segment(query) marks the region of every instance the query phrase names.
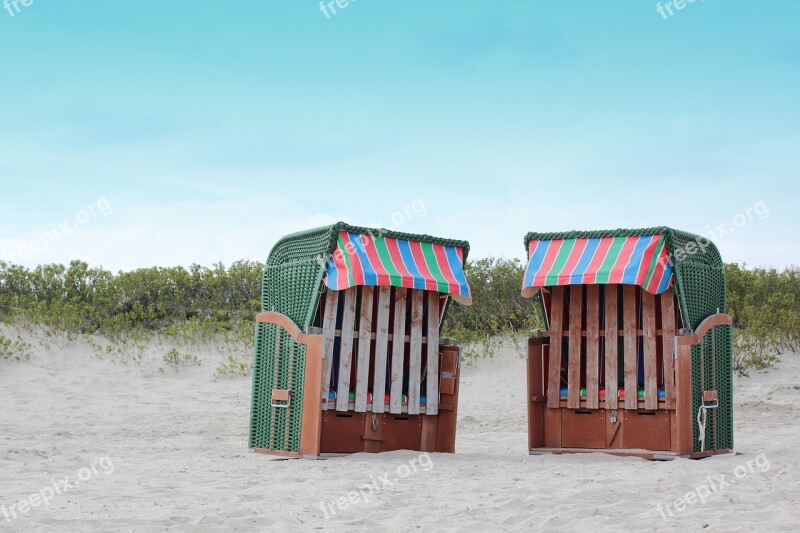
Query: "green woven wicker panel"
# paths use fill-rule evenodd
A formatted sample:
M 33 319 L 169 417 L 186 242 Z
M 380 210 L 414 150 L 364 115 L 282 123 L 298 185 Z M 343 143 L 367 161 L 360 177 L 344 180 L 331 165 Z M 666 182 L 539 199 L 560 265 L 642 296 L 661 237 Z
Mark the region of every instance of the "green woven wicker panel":
M 274 346 L 275 340 L 275 326 L 260 324 L 256 325 L 255 349 L 253 371 L 253 391 L 251 409 L 251 417 L 249 447 L 269 448 L 270 432 L 270 421 L 267 417 L 269 410 L 268 397 L 272 382 L 274 358 L 265 356 L 266 346 Z
M 731 326 L 717 326 L 707 333 L 700 345 L 692 347 L 692 418 L 694 442 L 694 451 L 701 451 L 699 437 L 700 433 L 696 415 L 702 403 L 702 390 L 717 390 L 719 407 L 708 411 L 705 436 L 706 450 L 733 448 L 733 395 Z M 716 366 L 712 366 L 712 358 L 716 360 Z
M 251 413 L 250 447 L 296 452 L 299 450 L 302 413 L 303 384 L 306 348 L 294 342 L 288 333 L 271 324 L 258 324 L 257 329 L 256 358 L 253 371 L 253 393 Z M 274 388 L 290 390 L 291 401 L 289 408 L 271 407 L 271 393 Z M 280 342 L 275 338 L 280 335 Z
M 733 370 L 732 330 L 730 326 L 716 327 L 716 352 L 719 362 L 717 369 L 718 374 L 716 384 L 719 395 L 720 407 L 718 411 L 719 423 L 719 436 L 718 447 L 732 449 L 734 445 L 733 426 Z
M 276 311 L 286 315 L 302 328 L 307 327 L 310 323 L 318 301 L 321 281 L 321 271 L 317 261 L 312 260 L 276 266 L 268 266 L 265 270 L 265 288 L 262 300 L 262 310 Z

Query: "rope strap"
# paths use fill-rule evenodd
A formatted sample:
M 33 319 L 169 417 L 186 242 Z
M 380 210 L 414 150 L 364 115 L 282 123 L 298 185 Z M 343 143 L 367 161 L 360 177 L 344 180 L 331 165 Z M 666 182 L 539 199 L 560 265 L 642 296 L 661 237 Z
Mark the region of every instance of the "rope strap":
M 701 450 L 699 451 L 704 452 L 705 450 L 706 427 L 707 417 L 707 409 L 705 405 L 701 404 L 698 411 L 697 420 L 699 428 L 699 439 Z

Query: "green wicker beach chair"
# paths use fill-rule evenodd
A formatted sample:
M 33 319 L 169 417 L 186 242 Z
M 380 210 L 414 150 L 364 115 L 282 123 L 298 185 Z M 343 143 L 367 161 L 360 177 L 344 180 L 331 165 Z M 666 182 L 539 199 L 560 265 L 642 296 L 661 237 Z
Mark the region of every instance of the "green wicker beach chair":
M 440 339 L 439 330 L 451 299 L 467 305 L 472 301 L 462 267 L 470 246 L 467 242 L 338 224 L 284 236 L 274 247 L 267 260 L 263 280 L 262 311 L 257 318 L 249 446 L 259 452 L 295 457 L 332 453 L 375 452 L 399 449 L 453 452 L 457 410 L 460 348 L 450 341 Z
M 661 459 L 685 456 L 696 458 L 731 451 L 733 444 L 733 412 L 731 316 L 727 315 L 724 267 L 717 248 L 706 238 L 665 227 L 646 229 L 527 234 L 524 240 L 529 259 L 523 283 L 523 296 L 536 296 L 548 329 L 529 338 L 528 371 L 529 449 L 531 453 L 596 451 Z

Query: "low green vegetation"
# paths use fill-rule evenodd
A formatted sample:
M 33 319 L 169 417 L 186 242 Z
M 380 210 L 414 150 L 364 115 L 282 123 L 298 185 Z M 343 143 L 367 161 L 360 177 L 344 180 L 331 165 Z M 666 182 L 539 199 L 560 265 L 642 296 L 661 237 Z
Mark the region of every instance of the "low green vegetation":
M 782 354 L 800 351 L 800 271 L 796 268 L 779 271 L 772 269 L 747 269 L 736 264 L 727 264 L 726 269 L 729 312 L 733 317 L 736 328 L 734 333 L 735 351 L 734 366 L 738 373 L 745 374 L 751 369 L 759 370 L 778 363 Z
M 175 371 L 178 371 L 188 366 L 196 366 L 200 365 L 200 361 L 197 356 L 192 354 L 191 351 L 182 351 L 176 348 L 170 348 L 164 356 L 163 361 L 167 367 Z M 163 372 L 165 371 L 163 367 L 159 369 Z
M 34 348 L 22 338 L 29 335 L 49 343 L 68 343 L 80 338 L 92 347 L 96 355 L 123 363 L 141 363 L 145 351 L 154 345 L 164 352 L 161 371 L 176 371 L 201 363 L 196 352 L 211 348 L 224 354 L 224 361 L 214 372 L 219 377 L 248 375 L 252 361 L 254 317 L 259 310 L 262 273 L 262 263 L 239 261 L 226 268 L 222 265 L 162 268 L 156 267 L 113 273 L 75 260 L 67 266 L 54 264 L 29 269 L 0 261 L 0 322 L 22 334 L 11 338 L 0 335 L 0 359 L 16 361 L 30 358 Z M 730 263 L 727 267 L 729 310 L 735 321 L 736 371 L 742 374 L 776 364 L 783 353 L 800 350 L 800 272 L 796 269 L 777 270 L 753 269 Z M 487 258 L 468 262 L 465 271 L 473 292 L 474 303 L 470 308 L 451 304 L 442 335 L 460 340 L 468 359 L 490 356 L 501 341 L 510 339 L 521 344 L 532 329 L 543 328 L 535 303 L 519 296 L 524 264 L 516 259 Z
M 517 343 L 526 338 L 532 329 L 543 329 L 543 323 L 534 302 L 521 296 L 520 291 L 525 265 L 518 259 L 487 258 L 466 262 L 465 271 L 473 296 L 473 304 L 469 307 L 453 304 L 449 308 L 442 334 L 458 340 L 464 347 L 465 356 L 469 359 L 491 356 L 502 341 L 509 339 Z
M 200 362 L 194 354 L 201 347 L 213 347 L 248 365 L 252 358 L 253 318 L 259 309 L 261 280 L 263 267 L 260 263 L 239 261 L 227 268 L 219 263 L 210 268 L 200 266 L 163 268 L 155 267 L 115 273 L 98 268 L 91 268 L 84 262 L 74 261 L 67 266 L 55 264 L 39 266 L 32 270 L 0 261 L 0 321 L 52 342 L 69 342 L 82 337 L 91 345 L 97 356 L 110 358 L 123 363 L 140 363 L 147 348 L 153 345 L 173 347 L 164 356 L 163 363 L 167 369 L 177 370 Z
M 24 341 L 19 336 L 15 339 L 10 339 L 0 334 L 0 360 L 7 361 L 18 361 L 30 359 L 32 352 L 32 345 Z

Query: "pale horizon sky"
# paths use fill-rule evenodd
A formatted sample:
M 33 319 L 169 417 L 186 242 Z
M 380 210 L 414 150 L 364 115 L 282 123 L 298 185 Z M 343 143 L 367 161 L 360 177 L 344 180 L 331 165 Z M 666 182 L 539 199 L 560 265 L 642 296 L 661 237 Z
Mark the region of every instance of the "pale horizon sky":
M 785 0 L 759 4 L 743 0 L 694 2 L 664 18 L 653 2 L 535 2 L 355 1 L 327 17 L 313 0 L 170 3 L 37 0 L 17 11 L 0 6 L 1 85 L 0 114 L 0 259 L 30 265 L 79 259 L 111 270 L 265 259 L 275 241 L 287 233 L 338 221 L 470 240 L 470 258 L 493 256 L 524 259 L 523 237 L 527 232 L 665 225 L 713 237 L 725 261 L 779 267 L 800 264 L 798 197 L 800 190 L 800 3 Z

